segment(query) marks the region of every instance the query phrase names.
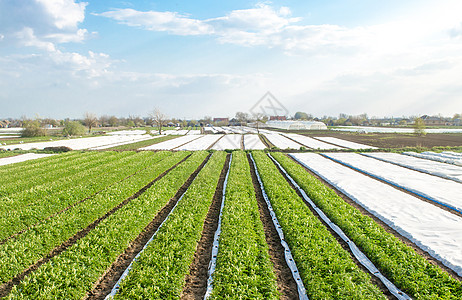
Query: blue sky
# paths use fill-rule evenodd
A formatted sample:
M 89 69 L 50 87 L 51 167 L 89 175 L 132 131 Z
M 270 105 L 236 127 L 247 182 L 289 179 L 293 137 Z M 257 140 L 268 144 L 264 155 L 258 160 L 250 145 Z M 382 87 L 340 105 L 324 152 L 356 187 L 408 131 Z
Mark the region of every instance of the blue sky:
M 0 118 L 27 116 L 80 118 L 87 111 L 101 115 L 144 116 L 157 107 L 173 118 L 199 118 L 207 115 L 232 117 L 238 111 L 248 111 L 268 90 L 291 112 L 304 111 L 317 116 L 366 113 L 370 116 L 391 116 L 433 114 L 452 115 L 462 111 L 462 2 L 457 0 L 416 0 L 402 1 L 348 0 L 320 1 L 138 1 L 0 0 Z

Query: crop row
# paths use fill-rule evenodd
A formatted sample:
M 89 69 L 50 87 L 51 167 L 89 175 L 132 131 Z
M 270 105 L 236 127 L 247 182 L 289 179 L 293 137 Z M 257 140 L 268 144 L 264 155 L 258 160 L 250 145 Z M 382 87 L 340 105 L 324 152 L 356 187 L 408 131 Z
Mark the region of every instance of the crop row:
M 197 152 L 157 181 L 153 185 L 137 198 L 132 200 L 100 223 L 83 238 L 79 240 L 65 252 L 55 257 L 28 277 L 9 294 L 11 299 L 37 298 L 46 294 L 48 298 L 69 299 L 79 299 L 83 297 L 94 287 L 95 283 L 117 258 L 154 218 L 181 186 L 201 163 L 207 154 L 202 152 Z M 150 175 L 151 179 L 174 165 L 188 153 L 177 153 L 167 158 L 157 165 Z
M 285 239 L 289 245 L 306 289 L 307 294 L 310 299 L 385 299 L 384 295 L 371 281 L 370 275 L 363 272 L 353 261 L 350 255 L 337 241 L 316 216 L 310 210 L 287 182 L 270 159 L 262 152 L 252 152 L 254 159 L 265 190 L 284 233 Z
M 30 168 L 26 166 L 21 170 L 14 173 L 10 173 L 7 177 L 8 181 L 3 183 L 0 187 L 0 197 L 10 196 L 20 191 L 24 191 L 43 184 L 49 184 L 60 179 L 74 174 L 80 170 L 83 170 L 87 168 L 88 164 L 96 163 L 116 154 L 108 152 L 108 154 L 92 152 L 85 152 L 87 153 L 82 153 L 77 156 L 71 157 L 63 161 L 59 161 L 51 163 L 37 170 L 34 168 Z
M 381 270 L 384 275 L 412 297 L 422 299 L 462 299 L 462 285 L 438 267 L 430 263 L 412 249 L 390 233 L 386 231 L 371 218 L 364 215 L 357 209 L 347 203 L 331 189 L 326 186 L 309 173 L 301 166 L 283 154 L 274 152 L 272 155 L 305 192 L 316 205 L 338 226 L 345 232 L 352 241 L 357 244 L 374 264 Z
M 275 276 L 268 252 L 268 248 L 259 212 L 249 166 L 245 153 L 241 151 L 234 151 L 227 184 L 223 209 L 216 270 L 213 274 L 213 286 L 212 299 L 223 299 L 230 295 L 239 295 L 244 298 L 259 299 L 278 299 L 278 295 Z
M 155 178 L 155 174 L 160 172 L 158 165 L 162 163 L 152 163 L 158 160 L 155 155 L 161 155 L 161 153 L 145 158 L 138 163 L 145 168 L 129 178 L 109 187 L 85 201 L 78 203 L 68 210 L 51 218 L 47 219 L 14 238 L 10 239 L 0 246 L 0 260 L 2 263 L 0 266 L 0 282 L 6 282 L 32 264 L 33 264 L 56 247 L 60 245 L 79 231 L 83 229 L 129 197 L 133 195 Z
M 169 153 L 161 153 L 154 155 L 150 153 L 138 153 L 134 155 L 120 154 L 118 160 L 113 159 L 107 164 L 99 166 L 94 166 L 88 170 L 79 172 L 74 176 L 58 181 L 53 184 L 41 186 L 17 195 L 2 202 L 0 206 L 0 214 L 2 217 L 0 224 L 3 229 L 0 234 L 0 238 L 3 239 L 31 225 L 41 221 L 45 218 L 59 211 L 84 199 L 145 167 L 138 161 L 147 160 L 154 163 L 165 157 Z
M 227 155 L 223 152 L 215 152 L 191 184 L 169 216 L 159 229 L 150 244 L 134 263 L 133 267 L 127 277 L 121 282 L 119 293 L 115 294 L 115 299 L 166 299 L 179 298 L 182 292 L 186 276 L 189 271 L 189 267 L 193 259 L 196 248 L 201 236 L 203 225 L 208 211 L 213 199 Z

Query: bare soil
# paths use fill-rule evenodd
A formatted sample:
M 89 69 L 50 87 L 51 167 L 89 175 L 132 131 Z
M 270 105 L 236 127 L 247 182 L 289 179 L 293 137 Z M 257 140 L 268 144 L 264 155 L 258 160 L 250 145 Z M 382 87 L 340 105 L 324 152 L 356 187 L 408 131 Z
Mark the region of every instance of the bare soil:
M 284 248 L 281 243 L 280 239 L 271 217 L 270 213 L 263 196 L 262 191 L 257 178 L 253 163 L 248 153 L 248 159 L 250 166 L 250 170 L 255 191 L 261 220 L 262 221 L 265 234 L 266 241 L 268 245 L 270 258 L 273 264 L 273 268 L 277 279 L 277 287 L 280 294 L 280 299 L 284 300 L 287 299 L 299 299 L 297 285 L 292 275 L 291 271 L 286 262 L 284 253 Z
M 95 284 L 92 290 L 88 293 L 84 299 L 104 299 L 108 295 L 123 273 L 137 255 L 143 248 L 169 214 L 182 195 L 189 187 L 197 175 L 210 158 L 211 154 L 210 153 L 201 164 L 189 177 L 176 193 L 154 218 L 135 239 L 131 242 L 129 246 L 106 271 Z M 178 164 L 169 169 L 171 170 L 178 165 Z
M 209 263 L 210 264 L 215 232 L 217 232 L 219 218 L 225 179 L 229 168 L 230 154 L 228 154 L 226 158 L 225 164 L 220 175 L 219 181 L 212 202 L 205 220 L 201 237 L 197 246 L 193 261 L 190 267 L 190 271 L 185 280 L 185 284 L 181 298 L 185 300 L 202 300 L 205 295 L 207 287 Z

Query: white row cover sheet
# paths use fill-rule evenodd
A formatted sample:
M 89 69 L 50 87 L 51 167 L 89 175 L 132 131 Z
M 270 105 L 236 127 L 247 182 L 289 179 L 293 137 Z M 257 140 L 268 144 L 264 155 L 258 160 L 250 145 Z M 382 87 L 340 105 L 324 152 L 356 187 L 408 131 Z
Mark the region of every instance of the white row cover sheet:
M 460 153 L 449 151 L 443 151 L 442 154 L 450 155 L 460 158 L 462 158 L 462 153 Z
M 414 133 L 415 130 L 412 128 L 402 128 L 380 127 L 376 127 L 354 126 L 339 126 L 341 127 L 332 128 L 332 130 L 337 131 L 359 132 L 366 133 Z M 446 128 L 429 128 L 424 130 L 427 133 L 462 133 L 462 129 Z
M 265 133 L 264 135 L 269 141 L 272 144 L 278 148 L 283 149 L 288 149 L 286 148 L 293 149 L 300 149 L 301 145 L 291 140 L 284 136 L 277 133 L 273 133 L 269 134 L 270 133 Z
M 121 131 L 116 131 L 106 133 L 109 135 L 141 135 L 146 134 L 146 130 L 119 130 Z
M 224 135 L 221 134 L 214 134 L 210 135 L 204 135 L 200 138 L 192 141 L 184 145 L 177 148 L 176 150 L 187 150 L 191 151 L 202 150 L 206 150 L 214 143 Z
M 200 135 L 201 133 L 201 131 L 199 130 L 189 130 L 187 134 L 188 135 Z
M 461 218 L 431 204 L 358 172 L 348 168 L 314 153 L 301 153 L 297 154 L 291 154 L 294 158 L 342 192 L 357 203 L 425 251 L 448 267 L 455 271 L 458 275 L 462 275 L 462 222 Z
M 306 146 L 307 147 L 314 149 L 328 150 L 335 149 L 344 149 L 341 147 L 330 144 L 305 136 L 299 134 L 287 133 L 281 133 L 281 134 L 294 140 Z
M 91 137 L 85 138 L 81 138 L 67 139 L 54 141 L 44 142 L 28 143 L 11 145 L 0 147 L 0 148 L 12 150 L 18 148 L 24 150 L 39 149 L 43 149 L 47 147 L 54 147 L 65 146 L 70 148 L 74 150 L 79 150 L 93 148 L 102 146 L 107 145 L 111 145 L 124 142 L 135 142 L 141 140 L 145 138 L 150 135 L 109 135 L 107 136 Z
M 214 150 L 239 149 L 240 149 L 242 136 L 241 134 L 227 134 L 216 143 L 212 148 Z
M 419 172 L 395 165 L 354 153 L 324 153 L 323 155 L 341 163 L 380 179 L 430 200 L 444 205 L 452 209 L 462 212 L 462 184 L 454 181 L 445 179 L 435 176 Z
M 182 130 L 162 130 L 162 134 L 167 135 L 185 135 L 187 134 L 189 130 L 184 129 Z
M 26 161 L 40 158 L 50 156 L 55 154 L 44 154 L 26 153 L 28 154 L 24 154 L 11 157 L 1 158 L 0 159 L 0 166 L 16 163 Z
M 393 153 L 362 153 L 363 155 L 378 159 L 383 161 L 388 162 L 419 171 L 433 175 L 452 180 L 462 183 L 462 167 L 443 163 L 410 156 Z
M 330 143 L 343 147 L 351 149 L 378 149 L 375 147 L 371 146 L 357 143 L 333 137 L 314 137 L 317 139 Z
M 451 164 L 459 165 L 457 166 L 462 166 L 462 157 L 457 157 L 459 156 L 440 154 L 441 153 L 427 152 L 420 153 L 412 152 L 403 152 L 404 156 L 405 155 L 426 159 Z
M 262 141 L 260 139 L 258 135 L 252 134 L 245 134 L 244 137 L 244 146 L 245 150 L 262 150 L 266 148 L 266 147 Z
M 185 135 L 187 136 L 182 136 L 169 140 L 139 149 L 140 150 L 172 150 L 184 144 L 192 141 L 199 138 L 203 135 L 196 136 L 198 135 Z

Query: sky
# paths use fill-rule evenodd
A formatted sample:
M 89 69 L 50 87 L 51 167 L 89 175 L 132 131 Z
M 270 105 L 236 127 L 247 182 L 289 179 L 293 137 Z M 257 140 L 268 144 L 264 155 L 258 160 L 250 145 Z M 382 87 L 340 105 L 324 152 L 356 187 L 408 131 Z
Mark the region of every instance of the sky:
M 341 113 L 355 115 L 365 113 L 369 116 L 413 116 L 425 114 L 451 116 L 462 111 L 462 0 L 355 0 L 219 1 L 205 0 L 147 1 L 0 0 L 0 118 L 21 117 L 81 118 L 86 111 L 99 115 L 146 116 L 157 107 L 171 118 L 233 117 L 237 111 L 249 112 L 269 90 L 290 115 L 300 110 L 319 117 L 326 115 L 335 116 Z

